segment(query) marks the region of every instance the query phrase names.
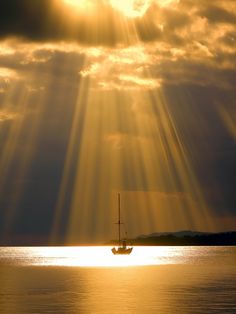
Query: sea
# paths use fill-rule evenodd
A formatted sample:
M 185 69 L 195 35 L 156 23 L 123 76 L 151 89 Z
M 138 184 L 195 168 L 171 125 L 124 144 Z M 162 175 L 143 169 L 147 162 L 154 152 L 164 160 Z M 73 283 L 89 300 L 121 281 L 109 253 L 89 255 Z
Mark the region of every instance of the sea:
M 108 314 L 117 313 L 121 314 L 128 313 L 168 313 L 172 314 L 203 313 L 236 313 L 236 247 L 185 247 L 177 246 L 135 247 L 130 255 L 124 256 L 113 255 L 109 246 L 83 246 L 79 247 L 0 247 L 0 313 L 8 314 L 47 313 L 80 313 L 84 314 L 91 313 Z

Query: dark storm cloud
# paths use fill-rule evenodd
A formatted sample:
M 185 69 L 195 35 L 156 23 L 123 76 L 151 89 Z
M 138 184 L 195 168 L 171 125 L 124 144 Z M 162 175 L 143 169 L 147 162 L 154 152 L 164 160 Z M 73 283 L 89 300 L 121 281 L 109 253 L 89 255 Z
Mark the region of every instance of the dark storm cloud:
M 167 28 L 172 30 L 173 31 L 177 29 L 180 29 L 187 26 L 191 23 L 191 19 L 187 12 L 183 12 L 176 10 L 166 9 L 162 11 L 162 14 L 166 22 L 166 26 Z
M 223 23 L 236 24 L 236 14 L 228 11 L 228 10 L 225 9 L 217 6 L 213 6 L 211 5 L 199 12 L 199 15 L 205 17 L 212 23 Z
M 33 38 L 38 39 L 45 36 L 47 37 L 47 33 L 44 29 L 43 25 L 44 26 L 48 16 L 50 15 L 50 8 L 49 4 L 53 1 L 41 0 L 36 0 L 32 1 L 26 0 L 11 0 L 13 1 L 2 0 L 0 6 L 0 36 L 3 37 L 12 36 L 25 36 L 29 38 Z
M 91 45 L 99 45 L 114 46 L 120 43 L 127 45 L 134 44 L 137 32 L 141 41 L 148 42 L 154 41 L 161 42 L 166 42 L 178 46 L 184 46 L 191 38 L 181 31 L 191 31 L 193 36 L 196 29 L 192 27 L 198 18 L 205 18 L 212 24 L 228 23 L 234 25 L 236 22 L 236 15 L 224 7 L 225 1 L 222 3 L 218 2 L 213 6 L 206 1 L 192 2 L 188 0 L 184 0 L 167 7 L 159 7 L 156 2 L 151 3 L 149 8 L 143 16 L 131 18 L 124 17 L 121 12 L 112 7 L 109 1 L 102 1 L 94 10 L 94 14 L 88 15 L 83 14 L 79 11 L 73 10 L 67 5 L 63 4 L 63 1 L 49 0 L 14 0 L 10 1 L 6 0 L 2 0 L 0 6 L 0 38 L 17 37 L 32 41 L 75 41 L 82 44 Z M 124 21 L 127 29 L 128 35 L 124 33 L 123 29 L 124 25 L 118 21 Z M 104 14 L 99 14 L 101 10 Z
M 101 2 L 99 10 L 103 10 L 103 14 L 97 14 L 96 18 L 86 17 L 82 14 L 75 12 L 64 5 L 64 8 L 62 7 L 63 3 L 55 0 L 11 0 L 13 1 L 3 0 L 0 5 L 0 38 L 14 37 L 18 37 L 29 40 L 36 41 L 59 41 L 63 40 L 68 41 L 76 41 L 83 44 L 114 45 L 121 40 L 119 29 L 115 23 L 113 13 L 111 7 Z
M 232 32 L 228 32 L 222 36 L 219 40 L 224 44 L 230 47 L 234 48 L 236 44 L 236 32 L 234 31 L 230 31 Z
M 136 26 L 139 37 L 139 38 L 145 42 L 156 40 L 160 40 L 162 37 L 162 30 L 158 26 L 153 19 L 150 19 L 148 15 L 146 15 L 142 18 L 144 19 L 138 19 L 135 24 Z
M 190 84 L 198 86 L 207 86 L 211 87 L 214 86 L 221 90 L 227 90 L 235 88 L 236 80 L 236 69 L 232 68 L 220 68 L 209 66 L 208 64 L 200 63 L 194 61 L 188 60 L 183 60 L 176 63 L 166 61 L 161 64 L 156 70 L 156 75 L 160 75 L 164 81 L 166 85 L 175 85 Z M 219 57 L 219 63 L 221 58 L 225 59 L 223 56 Z
M 175 9 L 170 9 L 168 8 L 162 9 L 154 5 L 149 8 L 149 9 L 146 13 L 142 18 L 135 19 L 135 24 L 140 40 L 145 42 L 158 41 L 165 41 L 175 43 L 182 43 L 181 38 L 175 32 L 187 26 L 191 23 L 191 19 L 187 13 L 179 11 Z

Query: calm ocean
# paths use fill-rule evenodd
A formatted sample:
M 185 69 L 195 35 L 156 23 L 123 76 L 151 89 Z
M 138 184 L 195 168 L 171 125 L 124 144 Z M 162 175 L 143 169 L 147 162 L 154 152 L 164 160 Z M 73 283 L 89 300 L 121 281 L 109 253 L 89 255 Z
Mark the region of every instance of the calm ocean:
M 133 253 L 129 256 L 113 256 L 109 247 L 1 247 L 0 252 L 0 313 L 8 314 L 29 313 L 84 313 L 136 313 L 195 313 L 236 313 L 236 247 L 134 247 Z

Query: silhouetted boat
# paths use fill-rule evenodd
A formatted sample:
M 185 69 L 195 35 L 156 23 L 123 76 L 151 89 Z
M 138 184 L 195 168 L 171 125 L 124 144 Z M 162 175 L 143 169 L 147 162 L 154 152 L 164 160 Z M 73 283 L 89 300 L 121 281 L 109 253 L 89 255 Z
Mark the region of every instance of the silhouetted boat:
M 112 249 L 112 253 L 116 255 L 117 254 L 130 254 L 132 252 L 133 248 L 134 247 L 127 247 L 126 239 L 122 239 L 121 241 L 121 233 L 120 228 L 122 223 L 123 224 L 120 219 L 120 194 L 118 194 L 118 220 L 117 224 L 118 226 L 118 236 L 119 244 L 118 248 L 114 247 Z

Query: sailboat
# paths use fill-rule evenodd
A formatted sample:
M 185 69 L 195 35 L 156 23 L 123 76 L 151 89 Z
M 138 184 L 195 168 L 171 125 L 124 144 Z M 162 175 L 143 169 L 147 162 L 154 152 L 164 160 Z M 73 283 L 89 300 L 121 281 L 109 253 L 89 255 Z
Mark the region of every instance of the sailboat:
M 121 222 L 120 215 L 120 193 L 118 193 L 118 222 L 116 223 L 118 226 L 118 236 L 119 244 L 118 248 L 113 247 L 111 250 L 113 254 L 130 254 L 132 252 L 133 248 L 134 247 L 127 247 L 126 239 L 122 239 L 121 241 L 121 232 L 120 227 L 121 229 L 121 224 L 124 224 Z

